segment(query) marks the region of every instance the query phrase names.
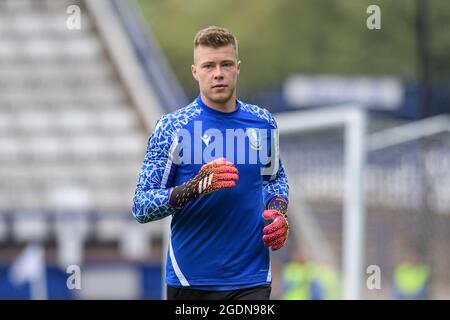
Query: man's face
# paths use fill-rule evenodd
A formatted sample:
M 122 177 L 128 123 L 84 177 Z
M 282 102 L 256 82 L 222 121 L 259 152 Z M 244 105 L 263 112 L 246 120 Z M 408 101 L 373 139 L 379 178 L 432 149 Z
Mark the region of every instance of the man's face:
M 203 46 L 198 46 L 194 52 L 194 65 L 191 66 L 193 77 L 197 80 L 199 84 L 200 91 L 204 97 L 212 102 L 220 104 L 224 104 L 231 99 L 235 99 L 235 92 L 237 79 L 240 69 L 240 61 L 237 60 L 235 48 L 231 45 L 216 48 Z

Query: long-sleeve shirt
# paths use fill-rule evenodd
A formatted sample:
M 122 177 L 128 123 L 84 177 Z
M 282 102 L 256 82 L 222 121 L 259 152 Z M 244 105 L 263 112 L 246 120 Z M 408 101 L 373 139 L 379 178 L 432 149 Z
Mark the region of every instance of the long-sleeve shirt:
M 132 209 L 134 216 L 141 224 L 172 216 L 170 241 L 166 266 L 166 283 L 171 286 L 215 290 L 230 290 L 271 283 L 269 250 L 264 247 L 262 240 L 264 224 L 262 212 L 273 197 L 280 196 L 288 200 L 288 182 L 279 154 L 276 123 L 273 117 L 266 109 L 237 100 L 235 110 L 231 112 L 221 112 L 209 107 L 199 98 L 178 111 L 162 116 L 157 123 L 155 129 L 148 142 L 148 147 L 139 176 Z M 180 209 L 170 207 L 168 202 L 172 188 L 186 182 L 197 174 L 202 165 L 222 156 L 235 165 L 239 172 L 239 179 L 234 188 L 220 190 L 200 196 Z

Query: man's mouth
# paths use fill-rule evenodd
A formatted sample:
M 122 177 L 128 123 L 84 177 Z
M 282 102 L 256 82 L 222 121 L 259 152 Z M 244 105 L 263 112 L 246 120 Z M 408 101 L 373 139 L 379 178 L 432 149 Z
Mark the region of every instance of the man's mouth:
M 217 85 L 215 85 L 211 88 L 223 88 L 227 87 L 227 85 L 221 84 Z

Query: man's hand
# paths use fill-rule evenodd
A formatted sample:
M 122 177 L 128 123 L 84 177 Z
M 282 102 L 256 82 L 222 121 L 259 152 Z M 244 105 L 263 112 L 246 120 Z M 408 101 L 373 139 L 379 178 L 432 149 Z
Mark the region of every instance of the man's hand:
M 276 197 L 268 204 L 268 209 L 263 212 L 263 218 L 272 222 L 263 229 L 264 237 L 263 235 L 263 240 L 265 247 L 272 247 L 272 251 L 276 251 L 284 246 L 288 237 L 289 231 L 289 226 L 287 218 L 287 201 L 280 197 Z
M 202 166 L 200 170 L 195 177 L 181 185 L 174 188 L 173 189 L 169 198 L 169 205 L 173 207 L 180 208 L 184 206 L 188 202 L 195 199 L 200 195 L 207 194 L 222 189 L 231 188 L 235 187 L 238 176 L 238 170 L 232 163 L 223 158 L 219 158 Z
M 234 188 L 238 179 L 238 171 L 236 167 L 232 163 L 227 161 L 223 157 L 206 164 L 202 166 L 197 176 L 193 179 L 195 184 L 197 188 L 198 194 L 207 194 L 220 189 L 227 188 Z

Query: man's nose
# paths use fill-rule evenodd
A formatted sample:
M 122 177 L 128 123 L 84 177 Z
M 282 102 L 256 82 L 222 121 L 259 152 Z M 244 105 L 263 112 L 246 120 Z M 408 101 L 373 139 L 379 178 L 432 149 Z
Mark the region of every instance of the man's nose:
M 223 77 L 223 71 L 221 66 L 219 65 L 215 68 L 214 77 L 216 79 L 224 78 Z

